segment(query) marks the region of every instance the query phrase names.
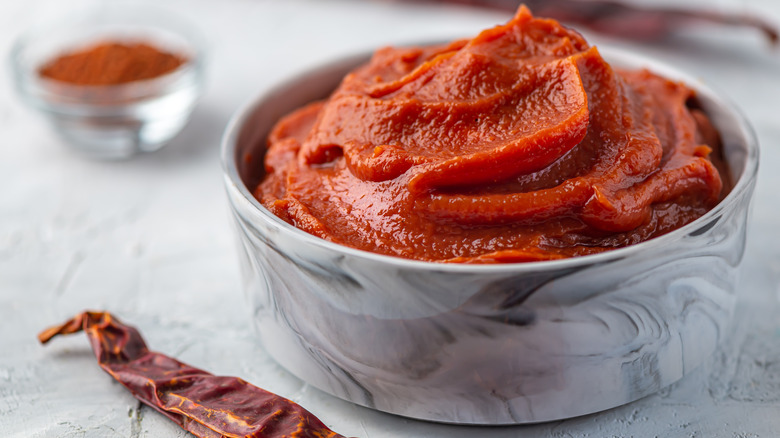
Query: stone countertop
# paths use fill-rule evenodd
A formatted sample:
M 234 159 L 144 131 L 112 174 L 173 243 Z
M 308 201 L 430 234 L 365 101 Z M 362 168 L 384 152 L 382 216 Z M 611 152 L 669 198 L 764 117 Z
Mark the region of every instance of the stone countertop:
M 780 125 L 776 108 L 780 98 L 780 52 L 770 49 L 755 33 L 743 30 L 702 28 L 690 30 L 672 40 L 639 45 L 589 34 L 590 41 L 634 49 L 693 73 L 737 103 L 755 128 L 763 150 L 734 330 L 711 360 L 679 382 L 650 397 L 610 411 L 569 420 L 528 426 L 483 428 L 442 425 L 401 418 L 349 404 L 305 384 L 272 362 L 252 333 L 238 273 L 237 250 L 223 189 L 219 158 L 219 140 L 227 120 L 236 109 L 272 83 L 302 69 L 339 56 L 392 43 L 439 40 L 468 35 L 508 19 L 507 14 L 453 7 L 420 6 L 350 1 L 170 0 L 154 4 L 188 17 L 209 37 L 207 89 L 189 124 L 173 142 L 160 152 L 121 162 L 88 161 L 69 150 L 34 111 L 24 105 L 13 91 L 7 67 L 0 72 L 0 437 L 167 437 L 190 436 L 151 409 L 142 406 L 98 367 L 83 335 L 59 339 L 44 348 L 37 343 L 36 333 L 85 309 L 107 309 L 141 330 L 151 348 L 217 374 L 238 376 L 300 403 L 341 434 L 366 438 L 401 437 L 775 437 L 780 435 L 780 247 L 780 205 L 777 201 Z M 14 39 L 43 15 L 59 15 L 97 6 L 99 1 L 0 0 L 0 52 L 5 58 Z M 718 7 L 749 8 L 780 23 L 780 4 L 772 0 L 718 1 Z

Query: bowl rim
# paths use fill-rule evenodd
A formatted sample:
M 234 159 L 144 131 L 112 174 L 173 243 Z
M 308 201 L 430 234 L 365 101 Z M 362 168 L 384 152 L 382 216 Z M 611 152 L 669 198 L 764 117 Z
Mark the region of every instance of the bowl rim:
M 644 68 L 675 81 L 682 82 L 726 112 L 734 121 L 745 146 L 744 169 L 729 193 L 714 207 L 697 219 L 675 230 L 642 242 L 593 254 L 553 260 L 505 263 L 467 263 L 424 261 L 376 253 L 339 244 L 312 235 L 284 221 L 262 205 L 245 185 L 238 172 L 236 151 L 241 130 L 250 117 L 276 90 L 288 87 L 319 70 L 350 64 L 355 68 L 360 60 L 368 60 L 373 51 L 366 51 L 344 56 L 300 70 L 286 79 L 274 82 L 238 108 L 227 124 L 221 140 L 220 158 L 226 189 L 237 191 L 241 201 L 256 209 L 260 218 L 280 232 L 286 233 L 308 245 L 376 263 L 384 263 L 408 270 L 432 270 L 457 273 L 516 273 L 574 269 L 620 260 L 654 247 L 663 246 L 683 238 L 704 226 L 751 190 L 757 177 L 759 161 L 759 145 L 755 131 L 738 107 L 698 79 L 664 62 L 623 49 L 600 45 L 596 47 L 610 63 L 616 61 L 631 68 Z M 232 209 L 237 208 L 230 199 Z

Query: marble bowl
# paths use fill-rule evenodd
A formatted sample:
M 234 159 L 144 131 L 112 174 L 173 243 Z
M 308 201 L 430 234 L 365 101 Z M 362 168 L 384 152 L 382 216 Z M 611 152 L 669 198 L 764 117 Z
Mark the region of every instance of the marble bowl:
M 695 87 L 702 105 L 722 133 L 725 155 L 736 185 L 724 201 L 699 219 L 671 233 L 640 244 L 599 254 L 562 260 L 516 264 L 482 265 L 441 264 L 407 260 L 365 252 L 324 241 L 297 229 L 270 213 L 250 194 L 261 176 L 266 133 L 282 115 L 333 90 L 345 73 L 369 58 L 366 54 L 320 66 L 270 89 L 236 114 L 223 139 L 222 156 L 226 189 L 239 234 L 245 290 L 259 335 L 271 356 L 296 376 L 333 395 L 375 409 L 414 418 L 460 424 L 516 424 L 555 420 L 601 411 L 645 397 L 680 379 L 710 357 L 729 327 L 735 305 L 738 272 L 743 257 L 749 205 L 757 173 L 758 145 L 746 121 L 727 103 L 696 80 L 660 63 L 616 50 L 600 50 L 615 65 L 632 68 L 646 67 Z

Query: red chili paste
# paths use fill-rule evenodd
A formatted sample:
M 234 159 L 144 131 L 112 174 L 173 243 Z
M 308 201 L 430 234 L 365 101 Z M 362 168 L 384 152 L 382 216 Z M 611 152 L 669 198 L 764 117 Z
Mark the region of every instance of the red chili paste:
M 669 232 L 701 216 L 721 200 L 724 183 L 709 155 L 719 147 L 717 134 L 702 112 L 689 107 L 695 93 L 681 83 L 669 81 L 648 71 L 616 71 L 577 33 L 551 20 L 534 18 L 523 6 L 509 23 L 482 32 L 476 38 L 433 47 L 385 48 L 376 52 L 370 62 L 347 75 L 328 99 L 297 110 L 280 120 L 268 138 L 269 147 L 265 160 L 266 176 L 254 195 L 275 214 L 304 231 L 336 243 L 378 253 L 419 260 L 457 262 L 518 262 L 553 259 L 590 254 L 634 244 Z

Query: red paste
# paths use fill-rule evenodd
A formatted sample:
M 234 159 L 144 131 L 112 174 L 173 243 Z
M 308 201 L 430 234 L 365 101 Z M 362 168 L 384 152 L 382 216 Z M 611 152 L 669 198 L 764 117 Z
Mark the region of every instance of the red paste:
M 418 260 L 458 262 L 516 262 L 553 259 L 590 254 L 638 243 L 678 228 L 702 215 L 720 201 L 725 183 L 709 155 L 719 147 L 717 134 L 702 112 L 689 107 L 695 94 L 689 88 L 646 71 L 615 71 L 581 35 L 550 20 L 536 19 L 523 7 L 509 23 L 484 31 L 473 39 L 435 47 L 383 48 L 369 62 L 349 74 L 327 100 L 311 104 L 279 120 L 269 137 L 265 178 L 254 194 L 273 213 L 306 232 L 337 243 L 369 251 Z

